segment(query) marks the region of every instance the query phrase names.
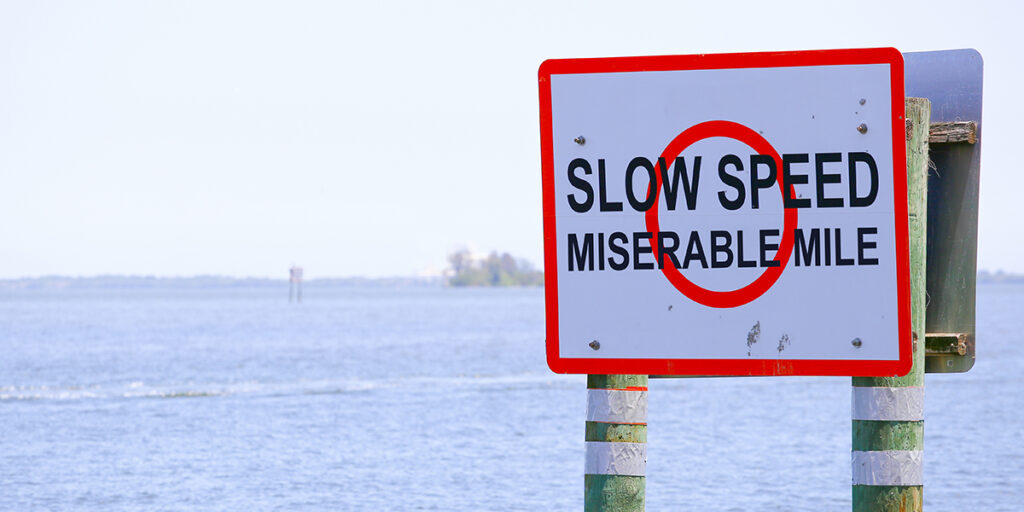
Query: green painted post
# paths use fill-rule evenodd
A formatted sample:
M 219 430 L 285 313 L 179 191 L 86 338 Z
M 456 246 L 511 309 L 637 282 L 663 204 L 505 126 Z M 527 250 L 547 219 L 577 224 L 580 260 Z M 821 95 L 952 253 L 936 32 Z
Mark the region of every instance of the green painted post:
M 585 492 L 585 511 L 641 512 L 645 507 L 646 432 L 648 375 L 588 375 L 587 383 L 588 391 L 586 431 Z
M 930 102 L 922 98 L 907 98 L 905 107 L 907 127 L 907 160 L 912 318 L 913 368 L 907 376 L 875 378 L 853 377 L 852 459 L 852 508 L 855 512 L 870 511 L 921 511 L 923 500 L 922 468 L 924 423 L 924 366 L 926 213 L 928 145 Z

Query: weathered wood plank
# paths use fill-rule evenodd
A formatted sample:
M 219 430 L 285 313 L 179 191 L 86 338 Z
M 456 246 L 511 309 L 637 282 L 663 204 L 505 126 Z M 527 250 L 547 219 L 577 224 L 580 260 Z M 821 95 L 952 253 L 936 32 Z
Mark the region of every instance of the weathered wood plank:
M 962 121 L 960 122 L 951 122 L 931 123 L 929 130 L 929 144 L 959 143 L 964 142 L 974 145 L 977 141 L 977 124 L 973 121 Z

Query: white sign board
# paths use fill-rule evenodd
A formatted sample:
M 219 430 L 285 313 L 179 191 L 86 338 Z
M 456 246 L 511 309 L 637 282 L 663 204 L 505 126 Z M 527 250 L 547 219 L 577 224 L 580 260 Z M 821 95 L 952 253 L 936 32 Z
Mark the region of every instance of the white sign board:
M 593 59 L 547 60 L 540 69 L 548 362 L 555 372 L 688 375 L 894 375 L 908 372 L 911 364 L 903 62 L 897 49 L 885 49 Z

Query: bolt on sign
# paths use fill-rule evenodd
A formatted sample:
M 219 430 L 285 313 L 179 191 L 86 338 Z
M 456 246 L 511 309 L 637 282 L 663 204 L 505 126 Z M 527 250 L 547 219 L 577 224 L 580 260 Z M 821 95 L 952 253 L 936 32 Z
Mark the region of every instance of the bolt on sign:
M 550 369 L 559 373 L 694 375 L 899 375 L 911 370 L 910 304 L 903 59 L 895 48 L 787 52 L 548 60 L 539 69 L 545 249 L 547 357 Z

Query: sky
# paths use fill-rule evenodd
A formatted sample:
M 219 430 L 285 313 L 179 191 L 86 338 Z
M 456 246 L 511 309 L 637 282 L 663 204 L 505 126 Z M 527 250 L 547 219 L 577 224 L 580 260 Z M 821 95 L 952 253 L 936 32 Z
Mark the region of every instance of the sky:
M 452 250 L 505 251 L 539 264 L 542 252 L 541 196 L 537 68 L 547 58 L 683 54 L 893 46 L 904 52 L 975 47 L 985 58 L 984 119 L 978 268 L 1024 273 L 1024 233 L 1017 210 L 1024 181 L 1013 152 L 1024 108 L 1019 93 L 1024 33 L 1018 26 L 1021 8 L 1014 2 L 872 2 L 566 2 L 518 0 L 514 2 L 265 2 L 243 1 L 163 2 L 0 2 L 0 278 L 107 274 L 284 277 L 290 264 L 304 265 L 307 277 L 403 276 L 439 273 Z

